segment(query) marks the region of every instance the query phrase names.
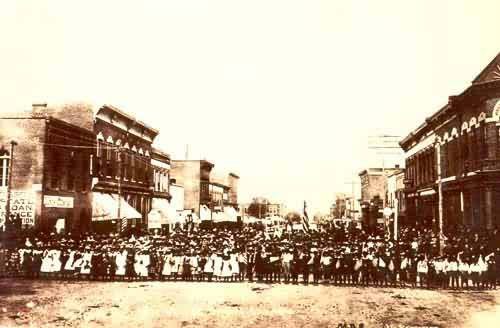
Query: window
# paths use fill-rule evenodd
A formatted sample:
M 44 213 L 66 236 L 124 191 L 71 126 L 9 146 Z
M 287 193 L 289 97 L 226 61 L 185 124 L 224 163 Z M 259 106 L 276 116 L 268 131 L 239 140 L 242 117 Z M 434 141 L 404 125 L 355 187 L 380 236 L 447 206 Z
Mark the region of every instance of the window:
M 61 154 L 58 150 L 54 149 L 52 151 L 52 171 L 50 175 L 50 179 L 51 183 L 50 185 L 52 189 L 58 189 L 60 186 L 61 178 L 62 166 L 61 168 L 62 158 Z
M 129 167 L 128 169 L 129 163 L 129 159 L 130 157 L 126 150 L 122 154 L 122 177 L 124 180 L 128 180 L 129 176 Z
M 4 148 L 0 149 L 0 187 L 7 187 L 8 185 L 9 168 L 10 156 L 8 152 Z
M 462 144 L 461 142 L 462 158 L 462 163 L 466 163 L 469 159 L 469 147 L 468 142 L 469 144 L 468 135 L 466 131 L 465 130 L 461 138 Z
M 474 162 L 475 161 L 478 159 L 478 147 L 477 132 L 475 128 L 473 128 L 471 129 L 470 146 L 470 150 L 471 158 Z
M 75 186 L 75 177 L 74 173 L 78 171 L 76 167 L 75 168 L 76 162 L 75 157 L 75 153 L 76 152 L 72 151 L 68 154 L 67 166 L 65 168 L 67 176 L 67 190 L 73 190 Z
M 483 159 L 487 159 L 488 157 L 488 147 L 486 137 L 487 130 L 486 129 L 486 124 L 483 122 L 480 127 L 480 133 L 481 151 L 480 158 Z
M 130 167 L 129 176 L 131 181 L 135 181 L 135 177 L 136 163 L 135 155 L 134 154 L 130 154 Z

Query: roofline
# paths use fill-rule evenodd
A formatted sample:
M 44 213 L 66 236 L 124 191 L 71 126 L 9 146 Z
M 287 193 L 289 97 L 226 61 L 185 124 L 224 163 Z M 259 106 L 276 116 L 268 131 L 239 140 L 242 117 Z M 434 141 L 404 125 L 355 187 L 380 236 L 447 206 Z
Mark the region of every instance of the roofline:
M 429 117 L 425 119 L 425 121 L 419 126 L 414 130 L 412 131 L 404 138 L 399 142 L 400 147 L 406 152 L 409 148 L 408 143 L 416 138 L 421 136 L 422 134 L 427 132 L 427 128 L 429 127 L 431 122 L 436 119 L 439 115 L 443 114 L 448 110 L 451 108 L 450 103 L 449 101 L 447 104 L 443 106 Z M 467 91 L 470 87 L 466 89 Z
M 116 107 L 108 104 L 103 104 L 99 109 L 96 114 L 96 115 L 103 109 L 109 109 L 117 113 L 123 117 L 134 123 L 139 125 L 152 132 L 153 132 L 155 138 L 159 134 L 159 130 L 156 129 L 139 120 Z
M 179 160 L 173 159 L 172 162 L 200 162 L 200 164 L 207 164 L 211 166 L 212 167 L 213 167 L 216 165 L 206 160 Z
M 171 158 L 170 154 L 163 151 L 157 148 L 153 147 L 152 148 L 152 153 L 155 153 L 168 158 L 168 159 L 172 159 Z
M 474 84 L 476 84 L 482 75 L 494 65 L 500 58 L 500 51 L 489 63 L 486 67 L 482 70 L 481 71 L 471 83 Z

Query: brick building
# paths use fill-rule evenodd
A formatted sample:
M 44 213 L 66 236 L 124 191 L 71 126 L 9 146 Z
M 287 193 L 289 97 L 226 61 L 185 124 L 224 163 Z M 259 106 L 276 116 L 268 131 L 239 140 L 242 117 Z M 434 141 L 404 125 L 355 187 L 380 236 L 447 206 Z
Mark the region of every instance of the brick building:
M 202 220 L 211 220 L 211 213 L 213 209 L 213 205 L 211 201 L 210 174 L 214 166 L 215 165 L 205 160 L 171 160 L 171 176 L 176 182 L 184 187 L 184 209 L 191 210 Z M 222 199 L 222 190 L 220 190 L 220 198 Z M 213 189 L 212 194 L 216 196 Z M 215 190 L 216 195 L 219 190 Z
M 202 221 L 210 221 L 217 222 L 228 221 L 237 222 L 240 210 L 238 204 L 238 190 L 239 176 L 233 173 L 225 174 L 212 171 L 215 165 L 205 160 L 172 160 L 172 164 L 171 175 L 177 182 L 184 187 L 184 208 L 191 211 L 195 218 L 199 218 Z
M 32 111 L 0 117 L 0 151 L 2 176 L 0 185 L 1 201 L 0 227 L 5 220 L 5 204 L 7 197 L 7 187 L 8 175 L 12 176 L 10 208 L 11 214 L 18 215 L 22 219 L 24 228 L 33 228 L 52 232 L 56 226 L 67 231 L 88 231 L 91 215 L 91 192 L 90 159 L 95 153 L 95 138 L 92 130 L 93 114 L 91 108 L 83 105 L 69 105 L 58 107 L 50 107 L 45 104 L 33 105 Z M 13 157 L 10 153 L 10 141 L 16 141 Z M 12 171 L 8 170 L 9 161 L 12 161 Z
M 442 183 L 443 219 L 445 230 L 461 224 L 479 227 L 492 228 L 499 225 L 500 221 L 500 84 L 500 53 L 474 80 L 470 86 L 459 95 L 449 97 L 446 104 L 399 143 L 405 152 L 406 162 L 405 191 L 407 199 L 407 215 L 413 224 L 420 225 L 436 226 L 439 219 L 439 178 Z
M 387 176 L 395 172 L 400 170 L 399 165 L 394 168 L 371 168 L 361 171 L 359 175 L 361 182 L 361 197 L 360 202 L 362 221 L 364 227 L 372 228 L 379 222 L 382 217 L 381 212 L 383 209 L 387 191 Z
M 151 163 L 152 143 L 159 132 L 117 108 L 109 105 L 104 105 L 97 112 L 95 118 L 94 131 L 97 144 L 97 151 L 94 163 L 93 182 L 93 216 L 94 228 L 104 231 L 118 229 L 116 225 L 119 224 L 122 231 L 131 227 L 138 229 L 147 227 L 147 216 L 150 211 L 154 189 L 154 171 Z
M 148 215 L 148 229 L 159 229 L 164 228 L 177 217 L 175 209 L 171 206 L 170 201 L 172 197 L 170 193 L 170 166 L 171 160 L 169 155 L 155 148 L 152 149 L 151 163 L 151 167 L 153 171 L 153 185 L 154 185 L 151 205 L 151 209 Z

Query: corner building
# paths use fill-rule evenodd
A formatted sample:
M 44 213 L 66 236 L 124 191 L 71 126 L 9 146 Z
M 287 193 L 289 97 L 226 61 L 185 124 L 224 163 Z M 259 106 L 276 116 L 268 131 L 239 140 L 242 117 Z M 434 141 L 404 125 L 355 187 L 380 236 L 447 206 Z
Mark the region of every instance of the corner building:
M 474 80 L 468 88 L 458 95 L 450 96 L 446 104 L 399 143 L 405 152 L 406 169 L 405 180 L 406 212 L 409 224 L 420 225 L 437 228 L 439 215 L 439 180 L 442 184 L 443 224 L 445 232 L 460 224 L 478 228 L 492 229 L 500 225 L 500 53 Z

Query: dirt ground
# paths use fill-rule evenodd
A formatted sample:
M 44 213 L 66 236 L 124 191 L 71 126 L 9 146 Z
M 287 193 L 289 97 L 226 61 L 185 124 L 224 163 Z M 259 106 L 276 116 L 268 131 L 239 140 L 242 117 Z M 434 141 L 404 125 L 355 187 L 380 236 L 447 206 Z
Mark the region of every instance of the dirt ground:
M 322 286 L 299 286 L 279 284 L 272 285 L 251 283 L 145 282 L 67 282 L 0 279 L 0 327 L 62 327 L 66 326 L 79 327 L 267 327 L 339 327 L 340 323 L 357 324 L 363 323 L 365 328 L 376 327 L 430 326 L 455 328 L 460 327 L 497 327 L 500 320 L 500 291 L 462 292 L 387 288 L 389 289 Z

